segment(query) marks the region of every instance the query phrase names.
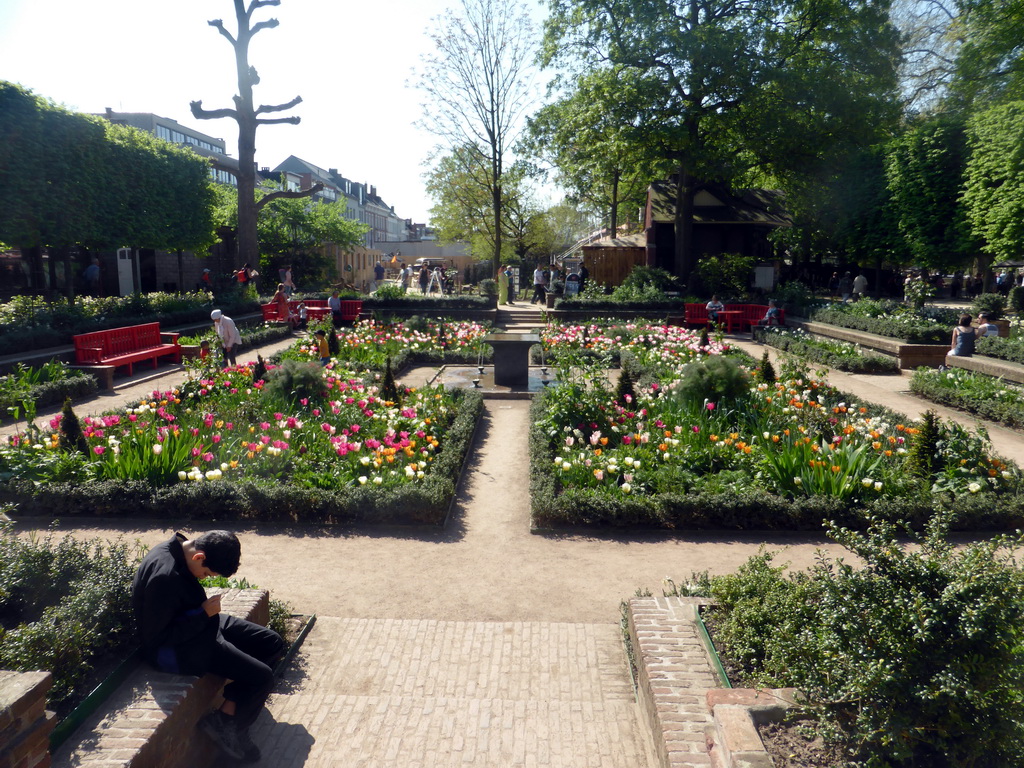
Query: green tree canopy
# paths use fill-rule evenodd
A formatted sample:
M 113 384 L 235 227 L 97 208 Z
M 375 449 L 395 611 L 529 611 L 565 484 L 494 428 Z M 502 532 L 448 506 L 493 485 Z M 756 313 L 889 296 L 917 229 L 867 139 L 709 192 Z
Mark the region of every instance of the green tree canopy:
M 837 143 L 853 144 L 875 136 L 892 109 L 897 59 L 897 35 L 887 20 L 888 4 L 863 0 L 760 0 L 738 3 L 728 0 L 694 0 L 683 6 L 670 0 L 551 0 L 544 47 L 544 62 L 577 70 L 610 65 L 634 72 L 637 100 L 630 105 L 645 141 L 675 163 L 677 177 L 675 273 L 686 277 L 694 266 L 692 248 L 693 198 L 697 179 L 731 182 L 753 163 L 770 166 L 778 176 L 798 173 L 834 152 Z
M 1024 151 L 1024 100 L 993 107 L 975 115 L 968 124 L 968 142 L 970 158 L 967 164 L 966 183 L 963 200 L 974 234 L 983 239 L 983 250 L 997 259 L 1019 259 L 1024 238 Z
M 962 121 L 952 115 L 934 117 L 914 126 L 889 143 L 887 148 L 886 175 L 899 229 L 916 264 L 942 270 L 968 266 L 977 250 L 964 209 L 959 200 L 966 162 L 966 139 Z

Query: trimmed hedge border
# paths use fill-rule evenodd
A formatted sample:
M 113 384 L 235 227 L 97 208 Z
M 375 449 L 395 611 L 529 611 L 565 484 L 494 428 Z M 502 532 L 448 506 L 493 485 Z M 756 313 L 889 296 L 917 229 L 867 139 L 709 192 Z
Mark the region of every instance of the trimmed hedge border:
M 367 486 L 354 486 L 341 491 L 295 488 L 282 483 L 245 481 L 185 482 L 157 489 L 142 481 L 103 481 L 88 483 L 52 483 L 38 487 L 16 479 L 0 486 L 0 502 L 15 503 L 14 516 L 68 518 L 85 516 L 123 518 L 228 520 L 330 525 L 363 523 L 397 525 L 444 525 L 483 406 L 483 394 L 467 390 L 459 392 L 463 398 L 448 434 L 445 447 L 434 459 L 431 473 L 422 484 L 383 489 Z
M 1012 530 L 1024 526 L 1024 493 L 993 496 L 989 494 L 955 498 L 930 494 L 912 499 L 878 499 L 866 504 L 855 504 L 829 497 L 817 496 L 788 499 L 755 488 L 735 493 L 664 494 L 654 496 L 611 496 L 593 490 L 563 489 L 551 469 L 554 454 L 548 437 L 538 425 L 546 408 L 543 395 L 534 398 L 531 413 L 530 449 L 531 521 L 534 530 L 582 527 L 687 530 L 783 530 L 820 531 L 825 521 L 834 521 L 842 526 L 860 530 L 867 528 L 869 518 L 877 517 L 922 528 L 938 510 L 950 510 L 956 517 L 955 530 Z M 879 414 L 905 421 L 905 417 L 883 407 L 878 409 Z M 857 399 L 843 394 L 850 403 Z
M 64 380 L 44 382 L 29 388 L 23 397 L 10 400 L 0 398 L 0 423 L 7 421 L 13 421 L 7 411 L 7 407 L 19 407 L 23 401 L 34 401 L 37 408 L 45 407 L 63 402 L 67 398 L 71 398 L 73 402 L 94 396 L 98 390 L 98 383 L 96 377 L 89 373 L 78 371 L 72 371 Z
M 950 332 L 948 328 L 929 325 L 910 325 L 895 323 L 884 318 L 862 317 L 826 307 L 812 310 L 808 319 L 814 321 L 902 340 L 911 343 L 940 344 L 948 341 Z
M 865 352 L 859 357 L 851 358 L 835 354 L 826 349 L 798 338 L 779 334 L 767 328 L 754 327 L 754 337 L 756 341 L 805 359 L 820 363 L 844 372 L 867 374 L 900 374 L 899 362 L 896 358 Z
M 1024 406 L 984 399 L 971 398 L 941 386 L 936 386 L 930 378 L 918 371 L 911 378 L 910 389 L 913 394 L 938 404 L 946 406 L 1013 428 L 1024 428 Z

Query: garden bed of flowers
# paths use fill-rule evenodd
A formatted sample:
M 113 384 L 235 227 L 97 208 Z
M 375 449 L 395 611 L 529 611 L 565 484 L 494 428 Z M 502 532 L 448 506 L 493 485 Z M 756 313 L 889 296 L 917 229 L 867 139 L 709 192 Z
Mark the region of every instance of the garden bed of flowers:
M 1017 385 L 980 373 L 954 368 L 940 371 L 935 369 L 919 368 L 914 373 L 910 384 L 911 390 L 914 394 L 937 403 L 962 410 L 980 417 L 1016 428 L 1024 427 L 1024 389 Z
M 919 309 L 895 301 L 863 299 L 857 302 L 831 304 L 812 310 L 808 319 L 815 321 L 904 340 L 910 343 L 942 343 L 948 341 L 952 328 L 956 326 L 960 313 L 954 310 L 926 307 Z
M 98 382 L 94 376 L 81 370 L 72 369 L 60 361 L 54 360 L 35 368 L 19 363 L 11 374 L 0 376 L 0 422 L 20 419 L 24 417 L 33 418 L 37 408 L 59 403 L 69 397 L 77 400 L 95 394 L 98 389 Z
M 226 518 L 325 523 L 352 521 L 440 524 L 445 519 L 482 405 L 479 394 L 435 388 L 416 390 L 397 387 L 389 377 L 367 379 L 340 365 L 286 360 L 280 365 L 235 366 L 224 370 L 207 370 L 178 389 L 156 393 L 129 409 L 79 421 L 69 406 L 44 429 L 33 428 L 11 438 L 0 451 L 0 499 L 15 502 L 18 515 L 77 515 Z
M 415 316 L 402 321 L 387 323 L 374 320 L 362 320 L 337 335 L 337 347 L 331 350 L 332 358 L 339 364 L 363 370 L 384 371 L 390 358 L 393 370 L 398 371 L 412 364 L 476 363 L 479 359 L 490 360 L 493 356 L 493 348 L 482 339 L 492 330 L 490 324 L 470 321 L 438 320 Z M 282 354 L 281 358 L 304 361 L 317 360 L 318 356 L 313 334 L 315 329 L 310 328 L 293 347 Z M 328 331 L 328 340 L 331 344 L 330 324 L 328 320 L 322 327 Z
M 653 366 L 673 370 L 701 355 L 725 353 L 732 349 L 721 333 L 711 335 L 672 325 L 640 319 L 628 321 L 614 318 L 595 319 L 585 324 L 568 324 L 550 323 L 541 333 L 545 361 L 572 365 L 582 359 L 598 362 L 604 365 L 618 365 L 623 354 L 642 366 Z
M 818 338 L 800 329 L 773 327 L 754 328 L 755 337 L 760 342 L 805 359 L 823 364 L 842 371 L 866 374 L 899 374 L 899 361 L 895 358 L 879 354 L 865 352 L 859 345 L 843 341 Z
M 861 528 L 871 516 L 922 524 L 938 510 L 951 510 L 957 527 L 972 529 L 1011 527 L 1024 523 L 1024 487 L 1019 469 L 994 454 L 984 435 L 976 436 L 954 423 L 942 424 L 933 418 L 920 425 L 879 406 L 856 402 L 798 365 L 784 366 L 780 376 L 719 346 L 701 346 L 699 334 L 690 332 L 691 343 L 673 349 L 677 355 L 662 363 L 658 333 L 647 349 L 624 363 L 626 374 L 614 390 L 603 375 L 608 363 L 551 343 L 559 364 L 559 385 L 534 400 L 531 440 L 533 519 L 538 528 L 569 524 L 639 525 L 675 528 L 819 529 L 826 519 Z

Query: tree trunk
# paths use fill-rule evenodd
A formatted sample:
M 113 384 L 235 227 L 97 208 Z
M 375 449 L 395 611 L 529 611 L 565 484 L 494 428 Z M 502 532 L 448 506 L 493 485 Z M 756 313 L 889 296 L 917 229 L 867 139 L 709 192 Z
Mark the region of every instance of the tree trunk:
M 617 236 L 617 225 L 618 191 L 621 173 L 617 168 L 613 173 L 611 195 L 610 227 L 612 239 Z
M 493 263 L 495 276 L 501 266 L 501 248 L 502 242 L 501 225 L 502 203 L 501 204 L 502 190 L 500 182 L 496 177 L 492 190 L 493 219 L 494 219 L 494 244 Z
M 670 271 L 679 277 L 684 284 L 688 283 L 691 274 L 696 264 L 696 260 L 693 251 L 693 215 L 694 181 L 684 160 L 679 163 L 679 176 L 676 186 L 675 215 L 675 245 L 674 262 Z

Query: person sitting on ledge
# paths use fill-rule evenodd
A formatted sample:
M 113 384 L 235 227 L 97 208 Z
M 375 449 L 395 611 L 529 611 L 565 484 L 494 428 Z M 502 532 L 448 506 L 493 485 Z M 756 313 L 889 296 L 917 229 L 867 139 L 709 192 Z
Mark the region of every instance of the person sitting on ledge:
M 234 533 L 213 529 L 190 540 L 180 533 L 151 549 L 142 561 L 135 575 L 132 588 L 132 604 L 144 660 L 162 672 L 200 676 L 209 672 L 230 679 L 223 692 L 224 701 L 220 708 L 204 716 L 198 725 L 229 757 L 254 763 L 260 759 L 260 750 L 249 737 L 249 727 L 259 714 L 274 685 L 273 665 L 285 655 L 286 644 L 279 634 L 263 626 L 222 613 L 220 595 L 208 598 L 199 579 L 214 576 L 232 576 L 238 568 L 241 551 L 240 542 Z
M 969 357 L 974 355 L 976 335 L 975 329 L 971 327 L 971 315 L 964 314 L 959 319 L 959 325 L 953 329 L 950 350 L 946 355 Z

